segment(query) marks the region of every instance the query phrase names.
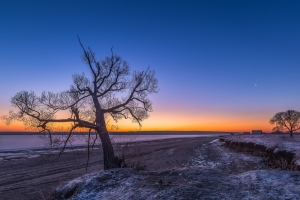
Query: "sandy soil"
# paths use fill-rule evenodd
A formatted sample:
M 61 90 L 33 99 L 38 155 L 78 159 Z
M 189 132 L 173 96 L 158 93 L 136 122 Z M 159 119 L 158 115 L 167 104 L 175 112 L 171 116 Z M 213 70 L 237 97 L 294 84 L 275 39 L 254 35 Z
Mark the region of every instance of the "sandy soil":
M 54 192 L 55 188 L 66 183 L 67 181 L 86 174 L 103 170 L 102 153 L 100 149 L 94 149 L 89 164 L 88 169 L 86 173 L 87 151 L 75 151 L 62 154 L 60 158 L 56 159 L 58 155 L 43 155 L 39 157 L 27 159 L 18 159 L 0 162 L 0 195 L 1 199 L 40 199 L 47 198 Z M 209 137 L 200 137 L 198 138 L 190 138 L 172 139 L 153 141 L 141 142 L 131 145 L 115 146 L 116 155 L 120 155 L 124 149 L 127 159 L 125 160 L 128 165 L 144 167 L 148 170 L 156 171 L 159 170 L 164 170 L 181 167 L 192 160 L 196 153 L 195 149 L 203 144 L 211 141 L 217 138 Z

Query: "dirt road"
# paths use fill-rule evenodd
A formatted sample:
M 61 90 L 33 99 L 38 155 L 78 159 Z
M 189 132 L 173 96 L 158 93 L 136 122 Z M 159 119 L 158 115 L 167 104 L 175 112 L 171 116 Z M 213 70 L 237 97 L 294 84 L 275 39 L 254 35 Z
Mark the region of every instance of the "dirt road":
M 58 155 L 43 155 L 39 157 L 27 159 L 6 161 L 0 162 L 0 195 L 1 199 L 39 199 L 48 198 L 51 193 L 59 186 L 74 178 L 81 176 L 87 173 L 95 172 L 103 170 L 102 153 L 101 149 L 95 149 L 92 153 L 87 172 L 86 173 L 87 151 L 75 151 L 62 154 L 60 158 L 56 159 Z M 163 170 L 181 167 L 190 161 L 193 156 L 195 156 L 197 147 L 216 139 L 212 137 L 200 137 L 196 138 L 192 138 L 170 139 L 135 143 L 130 145 L 121 146 L 115 145 L 116 155 L 121 155 L 122 149 L 125 152 L 127 159 L 124 161 L 130 165 L 140 166 L 152 171 Z

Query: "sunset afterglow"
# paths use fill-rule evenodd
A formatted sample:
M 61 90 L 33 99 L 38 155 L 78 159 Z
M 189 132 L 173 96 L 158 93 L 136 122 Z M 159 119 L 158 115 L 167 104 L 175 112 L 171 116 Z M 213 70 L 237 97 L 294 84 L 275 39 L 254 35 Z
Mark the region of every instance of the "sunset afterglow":
M 182 1 L 175 2 L 167 1 L 155 3 L 151 1 L 130 3 L 121 1 L 112 3 L 104 2 L 85 3 L 76 1 L 71 4 L 64 2 L 24 2 L 14 3 L 1 3 L 0 12 L 3 19 L 1 24 L 0 71 L 0 116 L 7 115 L 12 108 L 9 102 L 12 96 L 21 90 L 33 90 L 39 95 L 43 90 L 57 92 L 68 89 L 72 82 L 72 73 L 91 75 L 81 58 L 83 52 L 78 42 L 77 35 L 79 35 L 84 45 L 94 50 L 98 58 L 109 56 L 111 48 L 130 64 L 131 70 L 142 70 L 148 67 L 156 72 L 160 90 L 157 94 L 151 94 L 150 98 L 153 103 L 153 111 L 148 119 L 143 121 L 142 128 L 128 120 L 121 120 L 117 123 L 118 131 L 172 131 L 217 131 L 240 132 L 256 129 L 271 133 L 272 127 L 268 122 L 276 112 L 285 111 L 289 109 L 300 110 L 300 94 L 298 90 L 298 78 L 300 67 L 299 2 L 295 1 L 288 3 L 280 2 L 242 1 L 194 1 L 186 3 Z M 0 131 L 29 131 L 19 122 L 12 123 L 9 127 L 0 120 Z M 57 118 L 65 116 L 58 113 Z M 111 119 L 108 124 L 114 124 Z
M 300 58 L 300 0 L 187 0 L 47 0 L 0 0 L 0 193 L 0 199 L 24 200 L 41 199 L 114 199 L 118 200 L 161 199 L 300 199 L 300 94 L 299 90 Z
M 269 117 L 268 115 L 263 115 L 256 119 L 256 115 L 252 113 L 252 116 L 247 116 L 231 114 L 226 113 L 202 114 L 201 113 L 197 114 L 183 113 L 177 114 L 173 112 L 162 112 L 159 111 L 151 113 L 149 119 L 145 120 L 143 124 L 141 130 L 137 123 L 132 123 L 130 119 L 126 120 L 125 119 L 121 120 L 116 123 L 111 119 L 109 119 L 108 124 L 108 129 L 111 130 L 111 124 L 118 127 L 117 131 L 123 132 L 126 131 L 192 131 L 216 131 L 235 132 L 239 132 L 250 131 L 254 129 L 261 129 L 266 131 L 270 131 L 273 127 L 268 123 Z M 30 131 L 30 129 L 25 129 L 24 125 L 20 122 L 16 122 L 7 127 L 2 121 L 0 124 L 0 131 Z M 66 128 L 70 127 L 70 123 L 64 123 L 58 125 Z M 62 118 L 67 116 L 65 115 L 61 115 Z M 116 131 L 114 128 L 112 131 Z

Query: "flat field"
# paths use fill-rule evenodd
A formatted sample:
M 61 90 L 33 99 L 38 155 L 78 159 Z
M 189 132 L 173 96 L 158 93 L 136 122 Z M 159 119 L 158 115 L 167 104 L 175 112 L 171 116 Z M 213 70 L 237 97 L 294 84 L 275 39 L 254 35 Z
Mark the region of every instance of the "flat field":
M 45 155 L 36 158 L 13 160 L 0 162 L 0 196 L 4 199 L 53 199 L 50 194 L 56 194 L 55 199 L 202 199 L 300 199 L 300 172 L 285 170 L 271 169 L 266 166 L 263 158 L 249 154 L 238 152 L 226 147 L 215 137 L 200 137 L 194 138 L 170 139 L 115 145 L 116 155 L 120 155 L 124 151 L 126 156 L 126 163 L 135 167 L 103 171 L 102 164 L 102 154 L 99 148 L 92 153 L 87 173 L 86 169 L 87 153 L 81 150 L 66 153 L 56 160 L 57 155 Z

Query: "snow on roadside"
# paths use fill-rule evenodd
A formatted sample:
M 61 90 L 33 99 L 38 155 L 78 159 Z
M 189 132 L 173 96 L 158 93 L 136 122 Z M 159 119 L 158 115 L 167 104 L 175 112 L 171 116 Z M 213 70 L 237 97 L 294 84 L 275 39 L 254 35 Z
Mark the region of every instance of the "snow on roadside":
M 251 143 L 264 146 L 268 149 L 273 150 L 273 153 L 277 153 L 281 151 L 291 152 L 295 155 L 294 160 L 294 164 L 298 166 L 300 166 L 300 135 L 294 134 L 294 136 L 292 137 L 288 136 L 290 135 L 279 134 L 261 134 L 257 135 L 245 135 L 225 136 L 222 138 L 226 141 L 234 142 Z
M 258 134 L 256 135 L 237 135 L 223 136 L 224 140 L 229 140 L 235 142 L 241 142 L 248 143 L 252 142 L 253 143 L 262 145 L 268 148 L 269 149 L 275 149 L 284 150 L 300 154 L 300 135 L 295 135 L 295 133 L 293 137 L 283 134 Z
M 19 150 L 11 151 L 13 150 L 7 151 L 0 151 L 0 162 L 5 161 L 16 160 L 30 158 L 34 158 L 38 157 L 42 155 L 52 154 L 56 154 L 58 155 L 61 150 L 59 149 L 37 149 L 33 150 Z M 86 149 L 86 147 L 79 147 L 75 148 L 66 148 L 64 152 L 66 153 L 66 152 L 85 151 Z
M 145 199 L 224 199 L 255 199 L 259 200 L 268 199 L 300 199 L 300 174 L 295 172 L 287 173 L 285 171 L 271 170 L 254 170 L 236 175 L 230 175 L 217 170 L 201 168 L 192 168 L 179 169 L 162 172 L 157 172 L 141 171 L 130 169 L 116 169 L 93 174 L 73 180 L 66 185 L 61 187 L 56 190 L 56 199 L 65 199 L 76 200 L 87 199 L 91 200 L 102 199 L 126 199 L 130 200 Z
M 223 142 L 213 141 L 204 145 L 196 149 L 196 156 L 185 167 L 160 172 L 140 171 L 132 169 L 118 169 L 105 171 L 84 176 L 76 179 L 61 187 L 56 190 L 56 199 L 70 199 L 74 200 L 85 199 L 128 199 L 132 200 L 139 199 L 259 199 L 300 199 L 300 172 L 269 169 L 262 163 L 262 158 L 243 153 L 238 153 L 222 146 Z
M 250 199 L 264 199 L 261 197 L 268 194 L 268 199 L 300 199 L 300 192 L 299 194 L 300 187 L 300 173 L 298 172 L 279 170 L 254 170 L 233 176 L 239 180 L 240 180 L 240 188 L 247 188 L 251 189 L 255 191 L 255 193 L 249 193 L 249 191 L 241 189 L 240 194 L 246 196 Z
M 196 155 L 189 164 L 191 166 L 211 168 L 218 169 L 225 171 L 229 173 L 239 173 L 248 169 L 266 169 L 266 166 L 262 163 L 263 159 L 261 157 L 253 156 L 249 154 L 245 153 L 239 153 L 229 149 L 223 147 L 224 142 L 219 142 L 219 140 L 215 140 L 211 142 L 203 145 L 195 149 Z

